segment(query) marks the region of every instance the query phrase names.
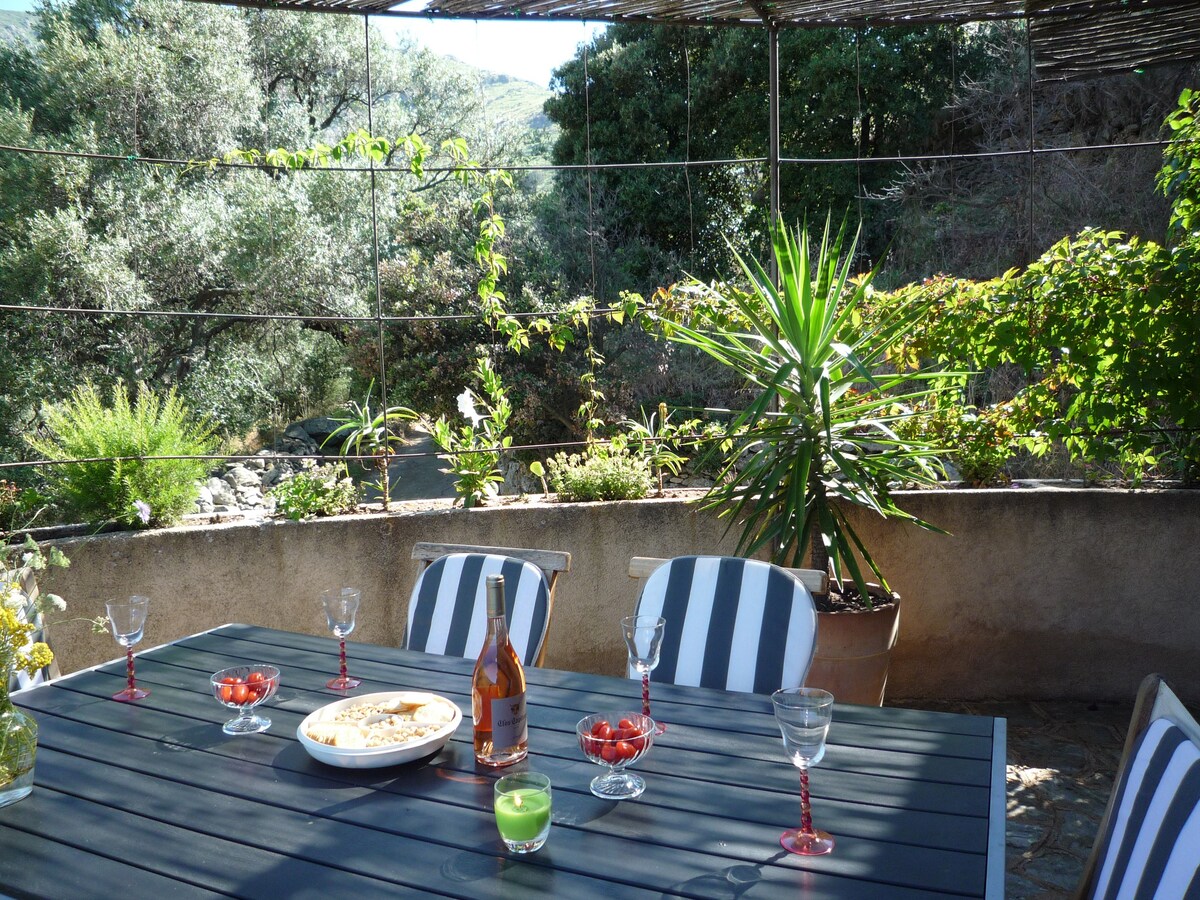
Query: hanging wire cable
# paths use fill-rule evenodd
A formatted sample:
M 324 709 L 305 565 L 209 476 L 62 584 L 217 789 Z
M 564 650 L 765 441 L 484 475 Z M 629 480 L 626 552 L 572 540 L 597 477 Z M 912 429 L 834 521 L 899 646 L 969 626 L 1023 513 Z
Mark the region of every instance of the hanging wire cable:
M 951 30 L 951 46 L 950 61 L 951 65 L 949 101 L 951 105 L 950 126 L 950 153 L 949 172 L 950 192 L 953 197 L 956 193 L 956 175 L 954 161 L 956 146 L 956 135 L 958 90 L 956 70 L 956 60 L 961 28 L 955 24 Z
M 1035 159 L 1034 82 L 1032 39 L 1031 30 L 1026 22 L 1026 38 L 1027 87 L 1028 95 L 1027 104 L 1028 126 L 1028 197 L 1027 262 L 1034 262 L 1034 229 L 1035 225 L 1034 200 Z
M 25 468 L 36 469 L 106 462 L 189 460 L 205 460 L 225 462 L 261 460 L 259 455 L 208 455 L 157 455 L 81 458 L 66 460 L 39 459 L 14 462 L 0 462 L 0 471 Z M 525 444 L 505 447 L 498 445 L 454 451 L 420 451 L 398 452 L 391 455 L 392 460 L 431 458 L 447 459 L 477 452 L 506 452 L 549 450 L 597 445 L 612 446 L 614 439 L 594 438 L 590 441 L 583 440 Z M 1184 435 L 1200 433 L 1200 427 L 1146 425 L 1142 427 L 1078 428 L 1062 431 L 1059 437 L 1115 437 L 1137 435 Z M 697 447 L 726 440 L 723 436 L 695 432 L 664 437 L 647 436 L 638 438 L 639 442 L 650 443 L 673 442 Z M 674 408 L 681 411 L 694 411 L 725 416 L 737 414 L 735 409 L 678 406 Z M 338 454 L 341 460 L 371 463 L 378 459 L 373 455 Z M 295 460 L 310 459 L 320 461 L 326 458 L 321 454 L 289 454 L 285 458 Z M 1014 435 L 1017 439 L 1042 436 L 1040 432 L 1027 432 Z
M 374 158 L 370 156 L 370 196 L 372 247 L 372 273 L 374 284 L 380 398 L 385 417 L 384 426 L 386 430 L 386 411 L 388 407 L 388 393 L 387 370 L 385 358 L 385 336 L 380 267 L 377 186 Z M 367 115 L 368 132 L 374 135 L 373 108 L 373 78 L 370 42 L 370 15 L 363 15 L 364 31 Z M 383 502 L 386 510 L 388 498 L 384 497 Z
M 567 164 L 494 164 L 485 171 L 536 172 L 621 170 L 619 169 L 740 167 L 750 164 L 769 163 L 768 156 L 694 160 Z M 262 163 L 217 162 L 96 153 L 0 144 L 0 152 L 100 160 L 152 165 L 188 167 L 198 170 L 219 169 L 251 169 L 278 173 L 281 166 Z M 1028 148 L 1011 150 L 899 155 L 868 157 L 780 157 L 780 163 L 818 165 L 913 163 L 997 158 L 1009 156 L 1027 156 Z M 1200 140 L 1175 138 L 1122 143 L 1071 145 L 1035 148 L 1035 155 L 1101 151 L 1122 151 L 1194 144 Z M 379 175 L 411 177 L 409 167 L 392 166 L 388 167 L 350 166 L 340 164 L 335 167 L 306 167 L 289 171 L 299 174 L 335 169 L 342 172 L 375 173 Z M 427 176 L 460 173 L 462 168 L 451 166 L 435 166 L 422 169 Z
M 589 252 L 591 271 L 591 295 L 594 299 L 597 295 L 597 272 L 595 248 L 596 240 L 593 201 L 592 168 L 592 154 L 590 124 L 590 78 L 588 69 L 589 45 L 585 43 L 583 47 L 583 67 L 585 110 L 585 157 L 587 165 L 586 177 L 588 208 L 588 222 Z
M 685 154 L 685 162 L 690 161 L 690 143 L 692 128 L 692 112 L 690 56 L 687 31 L 684 31 L 684 54 L 686 89 L 685 101 L 686 109 Z M 689 227 L 689 258 L 692 269 L 696 269 L 695 250 L 695 231 L 692 186 L 690 176 L 690 168 L 685 165 L 684 174 L 688 205 Z
M 0 311 L 49 314 L 58 313 L 88 316 L 118 316 L 205 319 L 313 323 L 318 322 L 375 323 L 381 319 L 376 315 L 356 315 L 258 314 L 234 312 L 208 312 L 184 310 L 102 309 L 42 305 L 0 304 Z M 406 316 L 386 315 L 381 318 L 384 323 L 460 321 L 482 320 L 485 314 L 480 311 L 475 313 L 412 315 Z M 578 315 L 574 309 L 554 309 L 532 312 L 506 312 L 509 317 L 531 319 L 562 315 Z M 605 306 L 588 310 L 589 318 L 603 318 L 615 313 L 623 312 L 623 308 Z M 658 307 L 652 303 L 647 303 L 646 309 L 652 311 Z
M 862 151 L 865 127 L 865 122 L 863 113 L 860 45 L 861 29 L 855 29 L 854 36 L 856 87 L 857 119 L 858 126 L 856 140 L 856 197 L 859 221 L 863 219 Z

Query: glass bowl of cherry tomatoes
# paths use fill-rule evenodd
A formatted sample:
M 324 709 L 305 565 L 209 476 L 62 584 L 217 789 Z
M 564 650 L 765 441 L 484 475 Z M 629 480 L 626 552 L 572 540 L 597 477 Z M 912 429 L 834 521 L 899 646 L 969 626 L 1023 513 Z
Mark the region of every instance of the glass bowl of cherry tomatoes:
M 214 697 L 226 707 L 238 710 L 238 715 L 223 725 L 223 731 L 230 735 L 257 733 L 270 728 L 271 720 L 254 712 L 254 708 L 274 695 L 280 683 L 280 670 L 273 665 L 261 664 L 228 667 L 212 675 L 210 681 Z
M 581 719 L 576 728 L 581 750 L 591 762 L 607 767 L 608 771 L 594 778 L 590 784 L 591 792 L 597 797 L 614 800 L 631 799 L 641 795 L 647 785 L 640 776 L 623 770 L 646 754 L 652 745 L 656 723 L 649 716 L 632 712 L 594 714 Z

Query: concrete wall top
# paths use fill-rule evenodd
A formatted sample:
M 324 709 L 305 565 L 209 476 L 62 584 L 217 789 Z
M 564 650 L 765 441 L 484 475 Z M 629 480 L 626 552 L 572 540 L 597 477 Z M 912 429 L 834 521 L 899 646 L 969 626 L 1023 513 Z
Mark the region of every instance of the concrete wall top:
M 905 602 L 888 695 L 909 698 L 1056 697 L 1130 699 L 1146 672 L 1161 671 L 1187 700 L 1200 699 L 1200 553 L 1200 491 L 1028 490 L 904 492 L 901 507 L 951 532 L 943 536 L 855 509 L 850 516 Z M 625 656 L 616 621 L 633 609 L 637 584 L 626 575 L 630 557 L 731 553 L 737 541 L 722 521 L 678 497 L 598 504 L 558 504 L 538 499 L 473 510 L 454 509 L 444 502 L 403 505 L 393 512 L 294 522 L 273 519 L 68 539 L 59 542 L 73 564 L 46 585 L 68 600 L 70 616 L 102 615 L 104 600 L 140 592 L 153 598 L 144 647 L 234 621 L 325 635 L 318 595 L 325 588 L 352 584 L 363 590 L 362 614 L 353 640 L 400 646 L 417 565 L 410 557 L 413 543 L 427 541 L 564 550 L 572 554 L 572 570 L 560 578 L 548 641 L 547 666 L 623 676 Z M 114 658 L 116 644 L 76 621 L 50 629 L 64 672 Z

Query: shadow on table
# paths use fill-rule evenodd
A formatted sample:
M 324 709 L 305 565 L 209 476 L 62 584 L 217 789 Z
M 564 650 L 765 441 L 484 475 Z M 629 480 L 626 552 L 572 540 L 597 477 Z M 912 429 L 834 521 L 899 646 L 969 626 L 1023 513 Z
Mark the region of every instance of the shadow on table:
M 705 874 L 671 886 L 670 890 L 672 894 L 699 895 L 715 898 L 738 898 L 755 886 L 761 878 L 761 871 L 763 866 L 776 863 L 789 856 L 786 851 L 781 850 L 772 857 L 756 865 L 745 864 L 730 866 L 712 873 Z
M 222 731 L 219 725 L 214 728 L 213 723 L 203 723 L 194 726 L 174 731 L 169 735 L 163 735 L 157 739 L 157 743 L 165 750 L 171 752 L 180 752 L 194 750 L 209 751 L 229 741 L 229 736 Z

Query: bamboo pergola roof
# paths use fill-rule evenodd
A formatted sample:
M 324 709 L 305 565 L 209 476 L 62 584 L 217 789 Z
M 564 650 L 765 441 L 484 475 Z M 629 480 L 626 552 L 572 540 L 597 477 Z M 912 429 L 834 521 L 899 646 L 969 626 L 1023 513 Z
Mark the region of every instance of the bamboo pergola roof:
M 1200 59 L 1200 0 L 398 0 L 210 0 L 238 6 L 299 11 L 334 12 L 403 17 L 526 21 L 580 20 L 651 24 L 792 28 L 853 28 L 983 22 L 1010 19 L 1027 19 L 1037 78 L 1054 79 L 1131 71 L 1156 64 Z

